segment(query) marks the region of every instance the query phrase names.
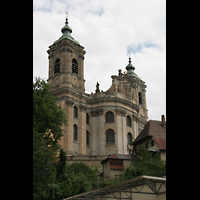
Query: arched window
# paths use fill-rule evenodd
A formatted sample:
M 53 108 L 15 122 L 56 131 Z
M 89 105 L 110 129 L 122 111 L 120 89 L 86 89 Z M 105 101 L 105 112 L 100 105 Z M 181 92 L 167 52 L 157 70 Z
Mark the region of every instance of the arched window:
M 131 126 L 131 117 L 128 115 L 126 118 L 127 122 L 127 126 Z
M 115 142 L 115 134 L 113 130 L 112 129 L 108 129 L 106 132 L 106 143 L 109 144 L 114 144 Z
M 78 109 L 75 105 L 74 107 L 74 117 L 77 118 L 78 118 Z
M 59 73 L 60 73 L 60 59 L 58 57 L 55 61 L 54 68 L 54 74 Z
M 73 140 L 76 141 L 78 140 L 78 128 L 76 124 L 74 124 L 73 129 Z
M 105 116 L 106 118 L 106 122 L 114 122 L 114 116 L 113 112 L 109 111 L 108 111 Z
M 86 142 L 87 146 L 90 146 L 90 135 L 88 131 L 86 131 Z
M 88 113 L 86 113 L 86 124 L 89 124 L 90 122 L 90 117 Z
M 139 100 L 139 104 L 142 104 L 142 95 L 139 91 L 138 96 Z
M 72 62 L 72 73 L 76 73 L 78 76 L 78 63 L 76 59 L 73 59 Z
M 132 141 L 132 134 L 129 132 L 127 136 L 127 144 L 130 145 L 131 145 Z

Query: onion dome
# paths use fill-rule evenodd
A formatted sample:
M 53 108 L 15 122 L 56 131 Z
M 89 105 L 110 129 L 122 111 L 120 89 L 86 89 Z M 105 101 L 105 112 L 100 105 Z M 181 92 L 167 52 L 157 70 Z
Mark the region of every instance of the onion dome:
M 131 63 L 131 59 L 129 56 L 129 63 L 126 67 L 127 71 L 127 75 L 128 74 L 132 75 L 134 72 L 135 68 Z
M 73 28 L 69 27 L 68 23 L 68 19 L 66 16 L 65 26 L 61 29 L 62 35 L 59 39 L 54 42 L 54 44 L 58 42 L 59 41 L 60 41 L 65 38 L 66 38 L 80 45 L 80 43 L 74 39 L 71 35 L 72 31 L 72 29 Z
M 138 75 L 134 72 L 135 68 L 131 63 L 131 58 L 129 55 L 129 63 L 126 67 L 128 77 L 129 76 L 135 77 L 141 80 L 142 79 L 138 76 L 136 76 Z

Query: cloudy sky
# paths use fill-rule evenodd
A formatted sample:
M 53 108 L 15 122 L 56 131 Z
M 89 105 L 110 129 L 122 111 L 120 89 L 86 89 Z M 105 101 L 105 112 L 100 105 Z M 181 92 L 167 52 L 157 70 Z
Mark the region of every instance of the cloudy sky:
M 40 76 L 41 78 L 48 79 L 48 56 L 47 51 L 49 46 L 62 35 L 61 29 L 65 24 L 66 10 L 69 14 L 68 17 L 69 25 L 72 29 L 72 37 L 80 43 L 84 47 L 86 52 L 85 56 L 84 65 L 85 81 L 86 93 L 95 92 L 96 86 L 97 80 L 100 85 L 100 90 L 106 91 L 111 85 L 111 75 L 117 75 L 120 68 L 123 72 L 128 63 L 129 51 L 131 52 L 132 63 L 135 67 L 135 73 L 144 81 L 147 86 L 147 90 L 146 94 L 149 119 L 156 120 L 160 120 L 163 113 L 166 117 L 166 0 L 33 0 L 33 78 Z

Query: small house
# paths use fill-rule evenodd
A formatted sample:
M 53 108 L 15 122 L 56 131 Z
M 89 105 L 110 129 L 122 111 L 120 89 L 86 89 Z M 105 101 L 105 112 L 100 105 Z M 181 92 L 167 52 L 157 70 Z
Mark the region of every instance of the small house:
M 102 166 L 103 172 L 104 177 L 114 178 L 119 175 L 123 173 L 126 167 L 127 168 L 131 163 L 131 155 L 129 154 L 113 154 L 111 155 L 110 155 L 105 159 L 101 162 Z
M 137 153 L 138 148 L 140 148 L 145 149 L 150 151 L 159 152 L 161 161 L 162 160 L 166 160 L 166 123 L 164 115 L 161 116 L 161 121 L 151 120 L 148 121 L 144 128 L 132 143 L 133 146 L 134 144 L 132 155 L 136 155 Z

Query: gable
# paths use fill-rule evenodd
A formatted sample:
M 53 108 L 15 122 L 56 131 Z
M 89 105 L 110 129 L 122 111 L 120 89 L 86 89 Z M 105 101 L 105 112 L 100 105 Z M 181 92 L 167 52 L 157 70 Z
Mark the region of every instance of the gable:
M 150 137 L 152 137 L 154 140 L 156 144 L 159 149 L 165 149 L 166 151 L 166 125 L 164 126 L 162 126 L 162 122 L 161 121 L 149 120 L 149 121 L 145 126 L 143 130 L 141 132 L 133 142 L 132 144 L 135 146 L 142 142 Z

